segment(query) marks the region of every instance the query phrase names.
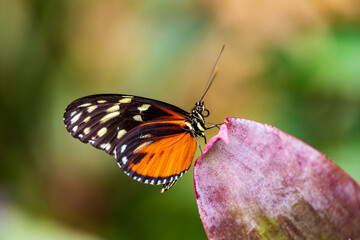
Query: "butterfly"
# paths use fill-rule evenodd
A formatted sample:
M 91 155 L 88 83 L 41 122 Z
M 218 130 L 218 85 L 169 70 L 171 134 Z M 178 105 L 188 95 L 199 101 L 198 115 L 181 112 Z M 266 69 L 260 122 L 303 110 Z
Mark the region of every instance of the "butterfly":
M 205 130 L 219 126 L 204 119 L 211 113 L 205 108 L 203 98 L 213 81 L 212 75 L 219 58 L 225 46 L 223 46 L 217 58 L 201 97 L 190 113 L 174 105 L 153 99 L 130 95 L 114 94 L 100 94 L 83 97 L 72 102 L 66 107 L 63 119 L 67 131 L 74 137 L 85 143 L 89 143 L 96 148 L 100 149 L 111 155 L 116 159 L 119 166 L 128 176 L 142 183 L 154 185 L 162 185 L 161 193 L 170 189 L 183 174 L 190 168 L 197 145 L 200 146 L 196 138 L 203 137 L 206 143 Z M 209 123 L 213 124 L 207 127 Z

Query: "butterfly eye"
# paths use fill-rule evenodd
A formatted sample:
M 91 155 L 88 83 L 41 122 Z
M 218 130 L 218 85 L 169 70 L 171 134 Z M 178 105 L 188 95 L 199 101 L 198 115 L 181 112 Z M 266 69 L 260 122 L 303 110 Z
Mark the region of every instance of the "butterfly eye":
M 196 104 L 195 107 L 195 111 L 199 113 L 200 113 L 204 111 L 204 107 L 205 106 L 201 105 Z

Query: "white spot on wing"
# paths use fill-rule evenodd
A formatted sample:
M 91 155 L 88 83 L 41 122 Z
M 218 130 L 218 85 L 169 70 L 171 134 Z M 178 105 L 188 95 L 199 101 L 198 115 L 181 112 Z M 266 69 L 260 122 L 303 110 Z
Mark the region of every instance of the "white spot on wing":
M 120 98 L 119 103 L 129 103 L 133 100 L 129 97 L 126 97 L 121 99 Z
M 143 104 L 142 106 L 138 107 L 138 110 L 141 112 L 148 110 L 148 108 L 151 106 L 148 104 Z
M 111 119 L 112 118 L 113 118 L 119 115 L 121 113 L 118 111 L 114 112 L 112 112 L 104 116 L 100 121 L 102 123 L 103 123 Z
M 107 131 L 107 129 L 108 128 L 104 127 L 100 129 L 97 133 L 98 136 L 101 137 L 105 135 Z
M 141 115 L 135 115 L 133 118 L 134 120 L 142 122 L 143 121 Z
M 94 105 L 89 107 L 88 106 L 87 111 L 90 113 L 96 109 L 97 107 L 97 105 Z
M 157 183 L 157 185 L 161 184 L 161 180 L 158 180 Z
M 125 164 L 126 164 L 128 160 L 126 156 L 125 155 L 122 159 L 122 163 Z
M 78 119 L 79 121 L 80 115 L 81 117 L 81 112 L 77 114 L 71 119 L 71 124 L 75 123 Z
M 108 151 L 111 147 L 111 144 L 109 143 L 103 143 L 105 144 L 101 144 L 100 147 L 100 148 L 104 149 Z
M 122 145 L 121 149 L 121 153 L 123 153 L 126 149 L 127 145 L 123 144 L 125 145 Z
M 118 161 L 117 163 L 120 168 L 121 168 L 121 165 Z
M 78 111 L 73 111 L 72 113 L 71 111 L 70 117 L 73 117 L 77 112 Z
M 78 108 L 90 106 L 92 104 L 90 103 L 85 103 L 83 104 L 78 106 Z
M 150 183 L 150 184 L 154 185 L 154 181 L 155 182 L 153 178 Z
M 79 134 L 78 137 L 81 138 L 83 137 L 83 134 Z
M 150 183 L 149 182 L 149 180 L 147 179 L 143 182 L 146 184 Z
M 78 126 L 74 126 L 72 130 L 74 132 L 76 132 L 78 128 Z
M 88 127 L 84 129 L 84 134 L 88 134 L 90 132 L 90 128 Z
M 89 121 L 91 118 L 91 116 L 89 116 L 85 118 L 83 122 L 85 123 Z
M 115 105 L 107 109 L 106 112 L 111 112 L 118 111 L 120 108 L 119 104 L 115 104 Z
M 119 131 L 117 135 L 117 139 L 119 139 L 124 135 L 128 132 L 127 131 L 123 129 Z
M 107 101 L 105 100 L 98 100 L 97 103 L 105 103 Z
M 108 152 L 111 147 L 111 144 L 109 142 L 105 148 L 106 152 L 107 150 Z
M 166 183 L 166 179 L 164 179 L 163 182 L 164 185 Z

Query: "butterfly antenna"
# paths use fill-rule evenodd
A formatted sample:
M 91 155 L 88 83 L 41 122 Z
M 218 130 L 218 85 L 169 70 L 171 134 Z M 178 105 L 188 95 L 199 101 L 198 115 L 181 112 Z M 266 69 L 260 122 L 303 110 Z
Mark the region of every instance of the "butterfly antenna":
M 221 49 L 219 54 L 212 69 L 209 77 L 203 91 L 199 101 L 200 103 L 201 101 L 204 97 L 207 92 L 212 84 L 217 74 L 218 68 L 216 67 L 220 57 L 225 47 L 225 44 L 224 44 Z

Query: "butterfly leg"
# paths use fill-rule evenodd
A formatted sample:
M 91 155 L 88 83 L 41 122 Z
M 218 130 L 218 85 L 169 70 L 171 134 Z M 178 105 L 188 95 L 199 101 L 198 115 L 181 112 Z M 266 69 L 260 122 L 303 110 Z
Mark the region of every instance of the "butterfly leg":
M 160 192 L 161 193 L 163 193 L 168 190 L 172 187 L 174 186 L 177 181 L 178 180 L 174 180 L 174 181 L 169 182 L 165 184 L 164 183 Z
M 199 142 L 195 136 L 193 133 L 193 135 L 196 141 L 201 153 L 201 157 L 203 158 L 203 152 L 201 146 Z M 207 137 L 203 136 L 205 140 L 205 144 L 206 142 L 206 138 Z
M 209 127 L 206 127 L 206 131 L 207 129 L 211 129 L 215 127 L 219 129 L 220 129 L 219 125 L 221 126 L 223 123 L 220 124 L 215 124 Z

